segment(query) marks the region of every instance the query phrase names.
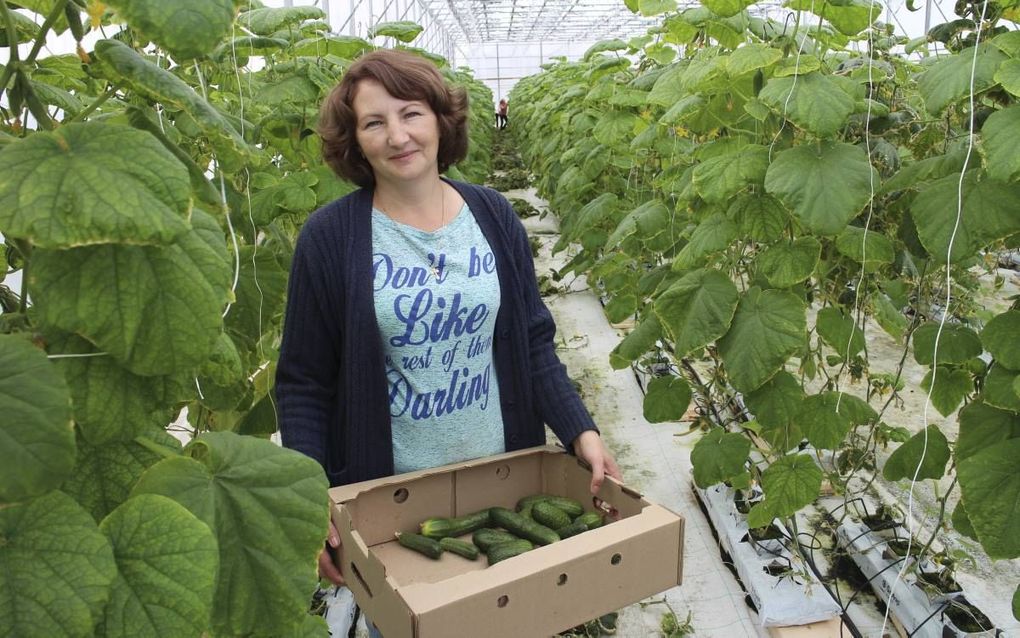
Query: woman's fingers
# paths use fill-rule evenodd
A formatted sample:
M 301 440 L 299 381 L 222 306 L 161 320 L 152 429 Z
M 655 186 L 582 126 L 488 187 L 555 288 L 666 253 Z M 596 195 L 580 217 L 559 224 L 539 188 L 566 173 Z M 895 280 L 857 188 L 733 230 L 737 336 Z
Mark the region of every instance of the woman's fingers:
M 318 565 L 320 578 L 325 578 L 335 585 L 339 586 L 345 583 L 339 568 L 334 562 L 329 550 L 323 549 L 319 556 Z

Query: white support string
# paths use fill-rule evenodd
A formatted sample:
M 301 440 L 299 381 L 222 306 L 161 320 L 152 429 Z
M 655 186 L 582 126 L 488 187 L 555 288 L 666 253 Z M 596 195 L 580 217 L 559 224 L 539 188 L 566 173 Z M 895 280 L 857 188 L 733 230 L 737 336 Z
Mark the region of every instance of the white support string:
M 969 124 L 968 145 L 958 184 L 957 212 L 946 252 L 945 304 L 936 334 L 933 350 L 932 375 L 923 410 L 923 445 L 921 455 L 912 477 L 908 494 L 907 524 L 908 528 L 906 557 L 910 558 L 910 551 L 913 541 L 913 501 L 914 489 L 928 449 L 928 417 L 932 394 L 936 384 L 938 365 L 938 350 L 942 333 L 950 309 L 952 280 L 951 273 L 952 251 L 962 219 L 963 209 L 963 185 L 967 169 L 973 152 L 975 136 L 974 100 L 975 92 L 974 86 L 981 34 L 981 30 L 988 2 L 984 0 L 980 16 L 976 25 L 977 29 L 969 84 Z M 896 589 L 908 566 L 909 561 L 905 559 L 890 590 L 890 600 L 895 594 Z M 891 604 L 886 609 L 881 630 L 881 635 L 885 634 Z
M 796 88 L 799 75 L 799 64 L 803 46 L 806 39 L 802 37 L 801 42 L 797 42 L 796 36 L 799 29 L 801 12 L 798 10 L 796 25 L 794 29 L 794 43 L 797 48 L 793 77 L 793 82 L 790 90 L 784 102 L 781 124 L 769 147 L 768 158 L 769 163 L 771 164 L 773 150 L 775 145 L 786 126 L 787 116 L 789 103 Z M 815 0 L 811 0 L 809 12 L 814 13 Z

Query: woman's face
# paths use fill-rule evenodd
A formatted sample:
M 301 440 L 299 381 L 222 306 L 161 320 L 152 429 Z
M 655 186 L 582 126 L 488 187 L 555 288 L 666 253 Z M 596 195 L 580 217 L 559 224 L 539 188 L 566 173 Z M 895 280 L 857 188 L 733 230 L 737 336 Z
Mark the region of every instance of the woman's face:
M 352 104 L 356 119 L 356 141 L 373 170 L 377 184 L 398 184 L 438 174 L 437 158 L 439 142 L 439 131 L 438 118 L 427 102 L 420 100 L 402 100 L 390 95 L 381 83 L 367 78 L 357 84 Z

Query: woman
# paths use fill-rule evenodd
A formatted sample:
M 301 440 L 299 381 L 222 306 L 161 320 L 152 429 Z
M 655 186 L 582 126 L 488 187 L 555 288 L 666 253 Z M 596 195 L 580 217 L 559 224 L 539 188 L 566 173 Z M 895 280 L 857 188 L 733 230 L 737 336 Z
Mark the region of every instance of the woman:
M 335 486 L 544 444 L 546 422 L 565 446 L 593 466 L 592 492 L 597 491 L 606 473 L 620 479 L 620 473 L 554 351 L 554 321 L 539 296 L 527 234 L 505 198 L 490 189 L 440 178 L 440 174 L 467 154 L 467 100 L 464 91 L 450 89 L 432 63 L 410 53 L 382 49 L 365 55 L 353 64 L 322 105 L 320 121 L 324 158 L 337 174 L 358 184 L 361 189 L 316 211 L 301 229 L 292 264 L 286 316 L 276 382 L 280 428 L 284 444 L 318 460 Z M 326 551 L 319 558 L 320 574 L 337 584 L 344 579 Z M 335 528 L 327 541 L 334 549 L 340 544 Z
M 497 120 L 497 127 L 500 129 L 505 129 L 507 124 L 508 104 L 507 100 L 504 98 L 498 103 Z

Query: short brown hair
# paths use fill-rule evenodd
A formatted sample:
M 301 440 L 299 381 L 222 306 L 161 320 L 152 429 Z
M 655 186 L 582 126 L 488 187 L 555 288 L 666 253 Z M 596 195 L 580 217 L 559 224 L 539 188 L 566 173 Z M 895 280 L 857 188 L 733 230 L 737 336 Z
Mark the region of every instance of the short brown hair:
M 441 173 L 466 157 L 468 145 L 467 125 L 468 103 L 466 91 L 462 88 L 450 87 L 434 64 L 426 59 L 411 53 L 397 50 L 379 49 L 363 55 L 346 72 L 324 101 L 320 109 L 318 131 L 322 141 L 323 158 L 334 172 L 362 187 L 372 187 L 375 182 L 373 169 L 361 152 L 356 141 L 356 118 L 353 108 L 353 100 L 359 82 L 368 78 L 379 82 L 389 94 L 401 100 L 424 100 L 437 115 L 439 128 L 438 168 Z

